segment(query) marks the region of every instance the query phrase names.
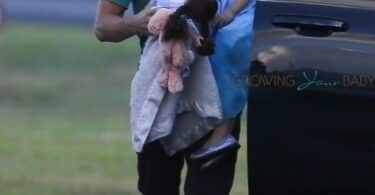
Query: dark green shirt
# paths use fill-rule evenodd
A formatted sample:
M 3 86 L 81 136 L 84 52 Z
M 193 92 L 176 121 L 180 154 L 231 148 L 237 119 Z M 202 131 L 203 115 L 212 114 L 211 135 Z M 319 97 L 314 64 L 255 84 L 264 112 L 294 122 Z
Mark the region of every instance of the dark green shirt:
M 127 9 L 130 3 L 134 4 L 133 5 L 133 9 L 134 13 L 138 13 L 140 11 L 148 4 L 149 0 L 109 0 L 112 2 Z

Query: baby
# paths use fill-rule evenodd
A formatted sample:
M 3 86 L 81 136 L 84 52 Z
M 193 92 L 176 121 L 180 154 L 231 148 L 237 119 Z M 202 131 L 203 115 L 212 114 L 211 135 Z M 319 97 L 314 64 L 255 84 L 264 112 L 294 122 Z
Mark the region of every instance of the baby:
M 203 55 L 211 55 L 214 51 L 214 44 L 211 39 L 212 35 L 212 28 L 219 28 L 230 24 L 241 10 L 249 4 L 250 0 L 205 0 L 204 4 L 201 0 L 156 0 L 156 6 L 159 7 L 171 9 L 176 11 L 178 15 L 183 15 L 190 19 L 199 26 L 199 31 L 201 38 L 198 42 L 198 54 Z M 208 140 L 202 147 L 191 154 L 190 159 L 200 161 L 200 160 L 209 159 L 224 153 L 237 150 L 240 146 L 238 142 L 231 134 L 232 130 L 234 127 L 234 117 L 229 117 L 215 129 Z M 224 5 L 225 9 L 217 15 L 219 4 Z M 193 23 L 189 23 L 189 25 L 194 25 Z M 204 48 L 204 50 L 200 50 L 199 48 Z M 233 36 L 229 34 L 226 36 Z M 215 48 L 219 50 L 222 48 Z
M 173 94 L 180 93 L 183 89 L 183 75 L 187 76 L 189 73 L 189 65 L 193 63 L 195 56 L 192 50 L 196 50 L 199 55 L 208 55 L 213 53 L 213 45 L 208 38 L 209 33 L 205 33 L 203 37 L 191 18 L 200 19 L 199 24 L 208 28 L 208 21 L 213 19 L 216 13 L 216 0 L 208 0 L 203 2 L 199 5 L 199 9 L 192 8 L 189 3 L 182 5 L 175 10 L 171 9 L 178 6 L 180 2 L 168 2 L 164 0 L 156 4 L 159 6 L 157 11 L 150 19 L 148 25 L 148 29 L 151 34 L 158 36 L 162 55 L 162 69 L 160 77 L 161 86 Z M 189 44 L 191 39 L 194 44 Z M 168 6 L 172 8 L 164 8 Z M 207 21 L 204 23 L 201 21 Z
M 228 109 L 224 109 L 224 114 L 225 120 L 215 129 L 206 143 L 199 149 L 193 152 L 190 157 L 193 160 L 201 160 L 210 159 L 225 153 L 237 150 L 241 146 L 238 142 L 231 134 L 233 128 L 234 128 L 235 118 L 234 114 L 230 113 L 231 114 L 226 113 Z M 222 5 L 224 8 L 215 18 L 213 22 L 213 28 L 220 28 L 225 26 L 231 23 L 243 9 L 249 5 L 251 0 L 217 0 L 217 3 Z M 221 96 L 231 92 L 231 90 L 224 87 L 227 87 L 226 83 L 218 82 L 219 90 L 222 89 Z M 228 59 L 230 54 L 231 53 L 240 51 L 234 51 L 229 48 L 217 47 L 216 50 L 223 52 Z M 228 30 L 220 34 L 221 38 L 225 39 L 225 36 L 233 36 L 239 34 Z M 227 98 L 222 97 L 223 107 L 233 105 L 235 104 L 232 99 L 228 103 Z M 232 65 L 234 69 L 240 69 L 242 65 L 238 64 L 238 68 L 236 63 L 233 63 Z M 221 73 L 214 75 L 220 77 L 220 76 L 225 77 L 224 73 L 225 74 L 231 74 L 228 72 L 221 72 Z M 215 72 L 215 61 L 211 60 L 212 64 Z M 224 62 L 219 66 L 231 66 Z M 231 37 L 234 39 L 240 39 L 240 37 L 236 38 Z M 220 81 L 222 78 L 215 78 Z M 252 19 L 249 15 L 248 20 Z M 250 49 L 246 52 L 250 53 Z M 216 72 L 220 72 L 218 69 Z M 247 56 L 242 56 L 245 58 Z M 232 92 L 236 93 L 237 91 Z

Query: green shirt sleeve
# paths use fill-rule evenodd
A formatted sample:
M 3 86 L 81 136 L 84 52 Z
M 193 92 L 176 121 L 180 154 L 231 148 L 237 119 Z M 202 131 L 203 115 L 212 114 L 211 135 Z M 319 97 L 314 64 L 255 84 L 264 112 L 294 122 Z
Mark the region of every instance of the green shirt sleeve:
M 110 0 L 111 2 L 116 4 L 122 7 L 127 9 L 131 1 L 132 0 Z

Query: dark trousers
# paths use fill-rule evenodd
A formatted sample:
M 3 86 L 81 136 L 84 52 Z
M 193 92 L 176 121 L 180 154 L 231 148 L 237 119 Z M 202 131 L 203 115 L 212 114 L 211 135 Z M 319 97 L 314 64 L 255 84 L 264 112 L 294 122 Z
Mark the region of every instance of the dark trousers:
M 138 188 L 143 195 L 179 195 L 181 178 L 181 173 L 185 160 L 191 153 L 193 151 L 199 147 L 208 139 L 209 135 L 193 145 L 193 146 L 170 157 L 165 154 L 161 145 L 158 141 L 145 145 L 144 150 L 138 154 L 138 175 L 139 173 Z M 197 166 L 187 160 L 187 173 L 184 188 L 185 195 L 228 195 L 232 187 L 234 176 L 235 166 L 237 159 L 237 152 L 227 155 L 218 163 L 215 166 L 202 170 Z M 240 115 L 236 119 L 235 127 L 232 134 L 238 139 L 240 130 Z

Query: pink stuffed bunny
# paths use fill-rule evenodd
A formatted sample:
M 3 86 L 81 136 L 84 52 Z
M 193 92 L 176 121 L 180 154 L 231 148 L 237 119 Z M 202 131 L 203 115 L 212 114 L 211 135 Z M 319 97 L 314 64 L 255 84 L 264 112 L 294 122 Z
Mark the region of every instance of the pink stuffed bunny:
M 159 40 L 162 52 L 162 72 L 160 80 L 162 86 L 167 88 L 170 93 L 177 93 L 183 90 L 183 79 L 181 74 L 183 70 L 193 63 L 195 57 L 193 51 L 189 50 L 187 44 L 187 42 L 191 37 L 198 46 L 201 38 L 197 32 L 187 23 L 186 19 L 178 15 L 172 10 L 164 8 L 160 8 L 150 19 L 148 26 L 149 32 L 156 36 L 159 36 Z

